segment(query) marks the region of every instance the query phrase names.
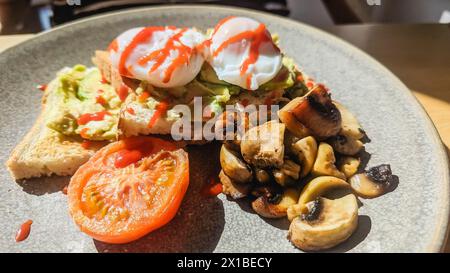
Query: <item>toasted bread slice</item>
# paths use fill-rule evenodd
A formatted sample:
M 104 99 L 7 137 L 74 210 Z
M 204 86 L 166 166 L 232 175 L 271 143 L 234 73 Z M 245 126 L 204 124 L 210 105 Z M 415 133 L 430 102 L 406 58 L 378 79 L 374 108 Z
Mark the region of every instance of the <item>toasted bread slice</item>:
M 44 95 L 41 113 L 34 125 L 21 142 L 16 146 L 6 164 L 13 178 L 17 180 L 35 177 L 55 175 L 65 176 L 74 174 L 77 169 L 83 164 L 99 149 L 106 143 L 102 142 L 92 142 L 87 149 L 82 146 L 82 139 L 65 136 L 47 127 L 45 118 L 48 113 L 46 106 L 47 97 L 57 86 L 57 82 L 53 81 L 48 87 Z
M 146 109 L 136 101 L 136 95 L 131 94 L 122 106 L 118 127 L 121 137 L 128 137 L 140 135 L 160 135 L 158 136 L 169 140 L 172 139 L 171 134 L 172 126 L 177 120 L 170 120 L 163 116 L 157 119 L 153 125 L 154 126 L 149 127 L 149 121 L 155 113 L 155 110 Z M 181 140 L 176 142 L 188 145 L 203 145 L 209 143 L 210 141 L 204 139 L 196 140 Z M 132 113 L 130 113 L 129 109 L 132 109 Z M 193 127 L 191 135 L 193 136 Z
M 136 95 L 132 94 L 128 98 L 126 102 L 122 105 L 122 109 L 120 114 L 119 127 L 121 133 L 126 137 L 130 136 L 143 135 L 158 134 L 165 135 L 171 133 L 171 127 L 175 121 L 170 121 L 163 117 L 159 118 L 155 121 L 154 125 L 150 127 L 148 125 L 150 120 L 157 110 L 153 109 L 148 109 L 144 107 L 139 103 L 137 101 Z M 132 113 L 129 113 L 131 109 Z

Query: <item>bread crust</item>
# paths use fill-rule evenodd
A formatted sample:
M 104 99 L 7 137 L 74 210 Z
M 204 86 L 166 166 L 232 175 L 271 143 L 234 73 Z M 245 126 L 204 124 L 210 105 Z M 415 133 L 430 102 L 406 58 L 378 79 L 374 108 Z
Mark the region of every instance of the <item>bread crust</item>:
M 90 158 L 95 152 L 106 144 L 105 142 L 93 142 L 88 149 L 82 148 L 83 139 L 76 137 L 71 137 L 65 136 L 47 127 L 45 119 L 47 113 L 46 104 L 48 96 L 57 86 L 57 80 L 49 84 L 47 89 L 43 96 L 41 113 L 30 130 L 18 145 L 15 147 L 5 165 L 13 178 L 17 180 L 45 176 L 55 175 L 64 176 L 74 174 L 76 170 Z

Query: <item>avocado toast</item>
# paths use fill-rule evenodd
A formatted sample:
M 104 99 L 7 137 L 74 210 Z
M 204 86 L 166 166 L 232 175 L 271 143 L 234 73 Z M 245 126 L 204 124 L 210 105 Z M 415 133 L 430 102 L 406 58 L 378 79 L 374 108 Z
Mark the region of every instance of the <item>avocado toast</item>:
M 71 175 L 83 164 L 100 148 L 108 142 L 117 139 L 117 121 L 121 103 L 111 86 L 102 82 L 98 69 L 94 68 L 89 69 L 80 65 L 70 68 L 65 68 L 59 72 L 57 78 L 50 82 L 45 89 L 42 101 L 42 109 L 40 115 L 29 132 L 13 151 L 6 164 L 13 178 L 17 180 L 35 177 L 55 175 Z M 108 116 L 108 120 L 100 122 L 86 119 L 88 113 L 103 112 Z M 101 97 L 107 102 L 103 105 L 96 102 Z

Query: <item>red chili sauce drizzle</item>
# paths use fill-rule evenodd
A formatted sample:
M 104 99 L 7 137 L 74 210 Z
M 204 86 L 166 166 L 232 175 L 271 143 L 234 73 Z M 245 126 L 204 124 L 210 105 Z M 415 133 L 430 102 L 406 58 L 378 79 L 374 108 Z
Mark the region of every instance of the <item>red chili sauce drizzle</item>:
M 161 101 L 156 107 L 155 111 L 148 124 L 148 128 L 150 128 L 154 126 L 154 125 L 158 120 L 167 110 L 169 105 L 168 104 L 166 101 Z
M 169 82 L 173 73 L 175 69 L 184 64 L 188 62 L 192 52 L 192 49 L 181 42 L 180 39 L 183 35 L 188 29 L 184 27 L 181 31 L 169 38 L 164 48 L 155 51 L 148 55 L 141 58 L 138 63 L 141 65 L 144 65 L 150 61 L 154 61 L 155 62 L 150 69 L 149 73 L 153 72 L 159 68 L 165 61 L 170 55 L 170 51 L 178 51 L 178 55 L 166 69 L 164 72 L 164 76 L 163 81 L 165 83 Z
M 106 99 L 102 96 L 101 95 L 97 95 L 99 96 L 96 96 L 96 103 L 100 104 L 101 105 L 106 105 L 107 103 Z
M 242 32 L 236 35 L 231 37 L 227 40 L 222 43 L 213 53 L 213 57 L 215 57 L 224 49 L 230 45 L 241 41 L 245 39 L 250 41 L 250 48 L 248 57 L 244 61 L 241 66 L 240 71 L 240 75 L 243 76 L 247 71 L 250 65 L 255 63 L 258 59 L 260 54 L 259 49 L 261 44 L 265 42 L 271 42 L 272 40 L 270 36 L 267 32 L 264 24 L 260 24 L 255 30 L 251 30 Z M 252 78 L 254 74 L 249 74 L 246 79 L 246 85 L 249 90 Z
M 77 122 L 78 125 L 85 125 L 91 121 L 103 121 L 106 115 L 112 115 L 107 111 L 100 111 L 102 112 L 93 113 L 89 113 L 81 115 L 78 119 Z
M 216 182 L 214 178 L 211 178 L 209 182 L 205 185 L 203 187 L 201 190 L 201 195 L 205 196 L 206 197 L 216 196 L 221 193 L 222 193 L 223 189 L 223 187 L 221 183 L 220 182 Z
M 47 89 L 47 85 L 45 84 L 41 85 L 38 85 L 37 88 L 41 91 L 45 91 Z
M 144 102 L 150 97 L 150 93 L 146 91 L 143 92 L 143 93 L 139 95 L 138 99 L 140 102 Z
M 126 62 L 129 56 L 133 51 L 139 44 L 151 39 L 153 33 L 158 31 L 162 31 L 166 28 L 162 27 L 148 27 L 143 29 L 137 34 L 137 35 L 133 37 L 132 41 L 126 46 L 122 53 L 120 57 L 118 69 L 119 69 L 119 73 L 124 76 L 130 77 L 131 76 L 126 66 Z M 114 50 L 112 46 L 111 48 Z
M 28 238 L 29 235 L 31 230 L 31 226 L 33 222 L 32 220 L 28 220 L 22 224 L 16 234 L 15 240 L 17 241 L 15 242 L 19 242 L 23 241 Z
M 129 94 L 129 87 L 123 83 L 122 83 L 120 87 L 117 89 L 117 93 L 119 97 L 119 99 L 123 102 L 125 101 Z

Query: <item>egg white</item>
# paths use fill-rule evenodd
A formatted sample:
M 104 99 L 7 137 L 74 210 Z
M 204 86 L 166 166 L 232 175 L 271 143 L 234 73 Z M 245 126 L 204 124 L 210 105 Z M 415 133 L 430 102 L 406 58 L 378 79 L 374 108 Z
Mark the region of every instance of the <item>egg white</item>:
M 217 56 L 213 56 L 213 52 L 218 49 L 220 45 L 232 37 L 246 31 L 254 30 L 261 24 L 255 20 L 244 17 L 236 17 L 228 20 L 218 28 L 216 32 L 211 35 L 211 43 L 206 58 L 215 71 L 219 79 L 246 89 L 255 90 L 260 86 L 274 78 L 282 67 L 282 57 L 279 50 L 272 40 L 260 44 L 259 51 L 259 56 L 257 60 L 254 64 L 250 64 L 244 75 L 241 75 L 241 67 L 244 61 L 248 58 L 251 44 L 248 40 L 244 40 L 231 44 L 223 49 Z M 252 74 L 251 79 L 250 86 L 247 86 L 247 77 Z M 271 36 L 268 30 L 265 34 Z
M 155 31 L 149 40 L 136 46 L 128 57 L 125 63 L 125 67 L 132 66 L 130 73 L 132 78 L 148 82 L 154 86 L 166 88 L 183 86 L 193 80 L 199 72 L 204 61 L 203 56 L 194 49 L 189 58 L 188 62 L 181 65 L 174 70 L 169 81 L 164 83 L 165 72 L 168 67 L 179 54 L 178 50 L 171 50 L 169 55 L 165 60 L 155 71 L 151 72 L 150 71 L 156 61 L 150 61 L 143 65 L 138 64 L 139 59 L 165 47 L 169 39 L 182 30 L 178 28 L 174 29 L 166 27 L 163 31 Z M 118 68 L 121 55 L 125 49 L 137 34 L 145 28 L 141 27 L 131 29 L 126 31 L 117 37 L 118 51 L 110 50 L 110 57 L 113 66 Z M 189 29 L 180 37 L 180 42 L 193 49 L 204 41 L 205 37 L 199 32 L 193 29 Z

